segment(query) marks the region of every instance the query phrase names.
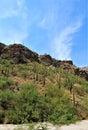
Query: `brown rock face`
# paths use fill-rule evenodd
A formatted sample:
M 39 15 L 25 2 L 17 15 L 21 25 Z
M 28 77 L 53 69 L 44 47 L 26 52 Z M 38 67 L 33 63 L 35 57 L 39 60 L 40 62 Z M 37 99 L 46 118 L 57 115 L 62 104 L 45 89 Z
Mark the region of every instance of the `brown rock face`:
M 14 60 L 12 61 L 16 64 L 21 63 L 26 63 L 27 61 L 36 62 L 34 61 L 38 62 L 43 63 L 46 65 L 50 66 L 59 67 L 66 70 L 71 71 L 69 72 L 74 73 L 79 76 L 86 79 L 88 82 L 88 67 L 80 68 L 76 68 L 78 67 L 74 66 L 72 61 L 70 60 L 66 60 L 60 61 L 62 60 L 57 60 L 53 58 L 49 55 L 47 54 L 39 56 L 38 55 L 38 54 L 30 50 L 26 47 L 20 44 L 15 44 L 7 46 L 2 43 L 0 43 L 0 56 L 5 59 L 9 59 Z
M 3 48 L 4 50 L 5 45 L 2 43 L 0 43 L 0 53 L 1 55 Z
M 59 60 L 58 63 L 59 65 L 64 64 L 66 64 L 73 65 L 73 64 L 72 60 L 62 60 L 64 61 Z
M 88 82 L 88 67 L 83 67 L 85 68 L 76 68 L 75 70 L 75 74 L 81 77 L 86 79 Z
M 25 63 L 28 58 L 30 61 L 37 61 L 38 63 L 38 54 L 34 52 L 33 52 L 26 47 L 20 44 L 15 44 L 8 46 L 4 47 L 3 51 L 2 49 L 2 54 L 6 55 L 8 59 L 9 58 L 13 59 L 14 63 L 17 63 L 15 64 L 20 63 Z
M 65 61 L 67 60 L 60 61 L 62 60 L 57 60 L 51 57 L 50 55 L 46 54 L 45 55 L 41 55 L 39 58 L 39 60 L 48 64 L 48 65 L 52 65 L 56 67 L 57 66 L 61 66 L 61 65 L 63 66 L 66 65 L 64 66 L 69 65 L 73 65 L 73 62 L 70 60 Z
M 39 56 L 39 60 L 49 65 L 52 65 L 53 64 L 53 60 L 51 56 L 47 54 Z
M 80 68 L 78 68 L 74 65 L 73 64 L 72 60 L 66 60 L 60 61 L 62 60 L 57 60 L 53 58 L 49 55 L 45 54 L 47 55 L 41 55 L 39 58 L 40 62 L 41 60 L 42 62 L 48 64 L 46 65 L 51 65 L 55 67 L 59 67 L 65 70 L 67 70 L 74 74 L 75 74 L 81 77 L 86 79 L 88 82 L 88 67 Z

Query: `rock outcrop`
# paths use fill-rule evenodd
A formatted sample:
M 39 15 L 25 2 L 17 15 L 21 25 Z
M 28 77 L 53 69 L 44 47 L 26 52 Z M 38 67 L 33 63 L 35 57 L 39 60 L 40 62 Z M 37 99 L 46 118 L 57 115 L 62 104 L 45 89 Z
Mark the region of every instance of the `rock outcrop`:
M 8 46 L 2 43 L 0 43 L 0 56 L 5 59 L 10 59 L 14 61 L 12 62 L 16 64 L 23 63 L 27 63 L 28 61 L 35 62 L 39 62 L 44 64 L 48 66 L 60 67 L 61 68 L 69 71 L 81 77 L 86 79 L 88 82 L 88 67 L 80 68 L 76 67 L 73 63 L 72 60 L 66 60 L 60 61 L 62 60 L 57 60 L 51 57 L 49 54 L 41 55 L 40 56 L 36 53 L 32 51 L 26 47 L 21 44 L 13 44 Z
M 5 44 L 1 43 L 0 43 L 0 53 L 1 55 L 3 48 L 4 50 Z
M 56 67 L 58 66 L 65 65 L 70 64 L 68 65 L 73 65 L 73 62 L 70 60 L 62 60 L 64 61 L 60 60 L 57 60 L 53 58 L 48 54 L 44 54 L 46 55 L 40 55 L 39 58 L 40 61 L 49 65 L 52 65 Z
M 26 63 L 27 61 L 28 60 L 33 61 L 37 61 L 38 63 L 38 54 L 30 50 L 26 47 L 20 44 L 12 44 L 14 45 L 5 46 L 1 52 L 1 56 L 2 55 L 4 54 L 8 60 L 8 58 L 9 58 L 13 60 L 15 64 L 20 63 Z
M 60 60 L 57 60 L 51 57 L 50 55 L 47 54 L 39 56 L 39 58 L 40 62 L 44 63 L 46 65 L 50 65 L 51 67 L 51 65 L 55 67 L 59 67 L 65 70 L 71 71 L 70 72 L 75 74 L 81 77 L 86 79 L 88 82 L 88 67 L 80 68 L 79 68 L 74 65 L 72 60 L 62 60 L 64 61 Z
M 74 71 L 76 68 L 76 67 L 71 60 L 66 60 L 60 61 L 59 59 L 58 64 L 58 66 L 63 69 L 66 70 L 71 71 L 69 72 L 74 73 Z
M 83 67 L 85 68 L 76 68 L 75 70 L 75 74 L 81 77 L 86 79 L 88 82 L 88 67 Z
M 66 64 L 73 65 L 73 61 L 71 60 L 62 60 L 64 61 L 59 60 L 58 63 L 60 65 L 65 63 Z
M 53 59 L 50 55 L 46 54 L 44 55 L 40 55 L 39 58 L 40 62 L 44 63 L 48 65 L 52 65 L 53 63 Z

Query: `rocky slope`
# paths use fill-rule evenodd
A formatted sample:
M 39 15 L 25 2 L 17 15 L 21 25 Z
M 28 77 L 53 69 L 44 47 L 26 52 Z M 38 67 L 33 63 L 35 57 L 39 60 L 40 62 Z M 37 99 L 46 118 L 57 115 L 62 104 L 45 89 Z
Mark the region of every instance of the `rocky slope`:
M 5 44 L 1 43 L 0 43 L 0 53 L 1 55 L 3 48 L 4 50 Z
M 76 68 L 75 70 L 75 74 L 86 79 L 88 82 L 88 67 L 83 67 L 85 68 Z
M 22 63 L 26 63 L 28 58 L 30 61 L 37 61 L 38 63 L 38 54 L 30 50 L 26 47 L 20 44 L 15 44 L 7 46 L 5 46 L 2 44 L 0 44 L 1 52 L 0 51 L 2 57 L 4 54 L 4 57 L 8 59 L 12 59 L 13 60 L 15 64 Z
M 66 60 L 60 61 L 62 60 L 57 60 L 51 57 L 50 55 L 47 54 L 39 56 L 39 60 L 43 63 L 45 63 L 47 65 L 51 65 L 55 67 L 59 67 L 63 69 L 67 70 L 81 77 L 86 79 L 88 82 L 88 67 L 80 68 L 74 65 L 73 63 L 74 62 L 70 60 Z
M 44 64 L 48 66 L 52 66 L 57 67 L 57 66 L 61 68 L 65 69 L 72 72 L 73 73 L 74 73 L 79 76 L 85 78 L 88 82 L 88 67 L 80 68 L 76 67 L 73 63 L 73 61 L 69 60 L 63 60 L 65 61 L 57 60 L 53 58 L 49 55 L 48 54 L 42 55 L 39 56 L 38 54 L 32 51 L 26 47 L 21 44 L 13 44 L 8 46 L 4 45 L 6 44 L 0 43 L 0 56 L 5 59 L 10 59 L 14 61 L 12 62 L 16 64 L 21 63 L 25 63 L 29 61 L 34 62 L 39 62 Z

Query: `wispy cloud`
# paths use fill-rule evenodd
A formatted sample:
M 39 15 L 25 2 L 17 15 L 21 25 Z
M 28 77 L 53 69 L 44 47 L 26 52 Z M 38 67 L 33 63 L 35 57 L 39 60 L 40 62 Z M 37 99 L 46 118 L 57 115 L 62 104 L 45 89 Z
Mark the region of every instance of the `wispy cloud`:
M 16 39 L 16 42 L 21 42 L 28 36 L 28 32 L 27 27 L 28 27 L 27 12 L 26 7 L 25 0 L 11 0 L 13 1 L 9 0 L 3 0 L 3 2 L 1 2 L 0 7 L 1 11 L 0 12 L 0 40 L 1 42 L 5 42 L 9 44 L 15 41 Z
M 26 46 L 30 42 L 32 49 L 33 49 L 37 51 L 38 49 L 38 53 L 43 54 L 45 51 L 45 53 L 49 53 L 54 57 L 60 59 L 70 59 L 74 57 L 74 54 L 72 54 L 73 50 L 79 55 L 77 51 L 78 51 L 77 48 L 75 50 L 75 46 L 78 47 L 79 46 L 80 47 L 86 44 L 85 35 L 86 31 L 85 31 L 87 23 L 85 18 L 87 18 L 86 0 L 37 0 L 1 0 L 0 3 L 0 42 L 11 43 L 15 41 L 16 42 L 25 42 Z M 82 29 L 84 33 L 82 37 L 82 38 L 80 38 L 79 37 L 75 37 L 78 30 L 78 35 L 82 35 Z M 74 47 L 74 38 L 75 40 L 75 45 Z M 80 46 L 78 41 L 80 41 Z M 81 54 L 82 50 L 81 52 L 80 50 L 80 56 Z M 78 29 L 82 28 L 81 29 L 81 30 Z M 83 37 L 83 43 L 82 40 Z
M 65 59 L 71 59 L 71 53 L 73 42 L 74 34 L 79 30 L 82 25 L 82 23 L 80 22 L 78 22 L 70 26 L 68 26 L 60 32 L 57 34 L 56 35 L 53 40 L 52 44 L 52 48 L 53 56 L 56 58 L 64 60 Z
M 53 3 L 51 4 L 50 4 L 50 8 L 51 9 L 45 10 L 45 11 L 41 17 L 41 18 L 38 24 L 42 31 L 44 29 L 45 34 L 46 34 L 47 44 L 46 46 L 49 47 L 49 53 L 54 57 L 60 59 L 71 59 L 71 57 L 73 45 L 74 44 L 73 41 L 75 37 L 75 33 L 79 30 L 82 25 L 82 17 L 81 17 L 79 12 L 75 6 L 79 1 L 74 0 L 70 1 L 71 0 L 66 0 L 60 1 L 56 0 L 50 3 Z M 46 9 L 47 9 L 47 5 L 46 4 Z
M 8 1 L 3 0 L 0 4 L 0 10 L 1 8 L 0 13 L 0 19 L 4 19 L 12 17 L 17 16 L 18 12 L 18 8 L 19 8 L 17 4 L 17 0 L 16 1 L 12 0 L 13 1 L 7 0 Z
M 55 28 L 56 24 L 56 19 L 57 17 L 54 11 L 51 12 L 50 10 L 46 15 L 45 13 L 45 17 L 44 15 L 42 19 L 41 17 L 41 21 L 40 19 L 38 26 L 39 24 L 39 28 L 40 26 L 41 28 L 46 30 L 49 31 L 50 31 Z

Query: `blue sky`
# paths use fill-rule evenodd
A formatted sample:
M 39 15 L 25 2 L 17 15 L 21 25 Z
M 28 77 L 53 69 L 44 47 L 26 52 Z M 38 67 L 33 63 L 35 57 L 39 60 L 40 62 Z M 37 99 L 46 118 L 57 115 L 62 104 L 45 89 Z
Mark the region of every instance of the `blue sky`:
M 11 44 L 15 42 L 17 43 L 21 43 L 28 47 L 32 50 L 35 51 L 40 54 L 44 54 L 46 53 L 57 59 L 64 60 L 72 59 L 75 65 L 80 66 L 88 66 L 88 36 L 87 38 L 88 28 L 88 0 L 0 0 L 0 42 L 3 42 L 7 44 Z

